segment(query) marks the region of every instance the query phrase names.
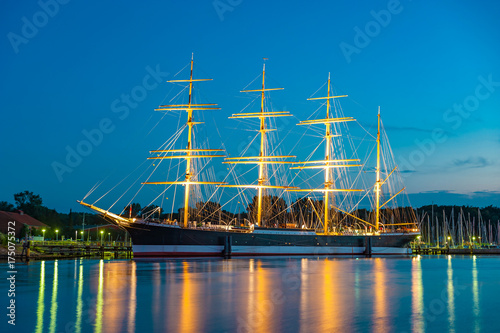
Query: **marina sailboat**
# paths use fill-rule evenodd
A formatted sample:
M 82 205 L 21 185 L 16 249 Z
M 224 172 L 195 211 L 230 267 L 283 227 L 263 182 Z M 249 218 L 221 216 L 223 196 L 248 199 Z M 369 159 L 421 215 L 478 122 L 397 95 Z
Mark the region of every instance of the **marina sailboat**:
M 184 175 L 173 181 L 144 181 L 142 186 L 182 186 L 184 190 L 184 203 L 179 222 L 168 218 L 155 218 L 151 213 L 140 218 L 122 213 L 117 214 L 87 202 L 87 197 L 78 202 L 99 214 L 109 222 L 127 231 L 131 237 L 134 256 L 253 256 L 276 255 L 382 255 L 395 254 L 400 255 L 412 253 L 409 245 L 419 234 L 413 209 L 404 209 L 402 214 L 384 207 L 402 192 L 404 188 L 397 193 L 387 191 L 392 197 L 381 204 L 383 188 L 397 168 L 383 173 L 381 165 L 381 131 L 380 108 L 378 113 L 377 152 L 377 164 L 375 170 L 375 185 L 362 189 L 336 186 L 346 182 L 344 170 L 363 167 L 359 158 L 346 157 L 332 141 L 342 136 L 338 125 L 353 121 L 353 117 L 333 116 L 331 111 L 333 102 L 347 95 L 331 95 L 329 75 L 326 96 L 309 98 L 312 100 L 323 101 L 326 108 L 326 118 L 302 120 L 298 125 L 305 126 L 326 126 L 323 137 L 324 153 L 321 159 L 296 162 L 294 155 L 276 154 L 268 146 L 267 134 L 274 129 L 269 126 L 269 119 L 292 116 L 289 111 L 273 111 L 265 108 L 267 93 L 284 88 L 267 88 L 265 62 L 263 67 L 261 88 L 241 91 L 245 93 L 258 93 L 260 97 L 260 111 L 234 113 L 230 119 L 258 119 L 259 151 L 257 156 L 226 157 L 224 149 L 212 149 L 195 146 L 193 128 L 203 123 L 194 119 L 193 113 L 220 109 L 214 104 L 196 104 L 193 99 L 193 85 L 210 79 L 193 78 L 193 58 L 191 58 L 189 79 L 167 81 L 176 84 L 186 84 L 187 103 L 161 105 L 155 110 L 166 112 L 173 111 L 186 116 L 184 127 L 187 133 L 187 144 L 185 148 L 179 147 L 151 150 L 151 162 L 161 162 L 165 160 L 184 160 Z M 230 223 L 219 218 L 218 223 L 196 223 L 190 213 L 189 204 L 199 192 L 193 191 L 193 186 L 211 186 L 217 189 L 234 188 L 256 191 L 255 216 L 245 223 Z M 265 213 L 268 190 L 291 194 L 302 192 L 306 193 L 304 200 L 309 203 L 316 215 L 314 224 L 305 222 L 304 216 L 292 219 L 290 214 L 284 214 L 288 220 L 281 224 L 273 223 Z M 223 163 L 231 165 L 247 164 L 256 165 L 258 171 L 257 180 L 249 184 L 229 184 L 225 182 L 206 181 L 194 166 L 196 161 L 225 158 Z M 324 173 L 321 188 L 302 188 L 290 185 L 271 184 L 267 168 L 272 165 L 291 165 L 290 169 L 299 172 L 309 169 L 318 169 Z M 343 207 L 340 195 L 350 195 L 350 202 L 356 194 L 364 194 L 363 199 L 373 192 L 374 210 L 363 218 L 359 212 L 359 203 Z M 310 196 L 317 192 L 321 193 L 323 199 L 314 203 Z

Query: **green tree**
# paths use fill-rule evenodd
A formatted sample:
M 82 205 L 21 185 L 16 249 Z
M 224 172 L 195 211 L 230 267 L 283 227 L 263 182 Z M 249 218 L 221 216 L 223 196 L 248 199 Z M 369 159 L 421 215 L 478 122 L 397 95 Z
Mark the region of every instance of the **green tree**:
M 14 195 L 14 199 L 16 203 L 16 208 L 24 212 L 29 215 L 33 216 L 37 214 L 42 206 L 42 198 L 38 195 L 30 191 L 25 191 L 15 194 Z
M 4 201 L 0 201 L 0 211 L 12 212 L 16 210 L 15 209 L 14 207 L 11 203 Z
M 286 202 L 283 198 L 276 196 L 268 195 L 262 196 L 262 221 L 261 226 L 270 226 L 279 225 L 285 223 L 287 216 L 287 206 Z M 257 219 L 258 209 L 258 197 L 254 196 L 252 200 L 247 207 L 247 210 L 250 221 L 256 223 Z
M 125 207 L 123 215 L 127 217 L 131 216 L 129 217 L 137 217 L 139 216 L 142 209 L 141 210 L 141 205 L 138 203 L 132 203 L 132 204 Z
M 248 219 L 253 223 L 256 223 L 257 221 L 257 215 L 258 197 L 256 196 L 255 195 L 252 199 L 252 200 L 248 205 L 246 209 L 248 215 Z
M 270 196 L 266 198 L 270 204 L 268 210 L 269 221 L 274 225 L 279 226 L 285 226 L 288 217 L 286 201 L 282 198 L 277 196 Z
M 308 227 L 310 227 L 314 212 L 312 206 L 309 202 L 309 200 L 306 196 L 298 199 L 291 205 L 291 211 L 294 218 L 299 226 L 305 225 Z
M 21 238 L 25 237 L 30 236 L 30 230 L 29 226 L 25 224 L 22 228 L 20 232 L 20 238 Z
M 196 216 L 200 218 L 202 221 L 207 222 L 217 222 L 219 219 L 219 213 L 222 214 L 221 207 L 222 206 L 218 203 L 210 201 L 206 202 L 197 202 L 196 205 Z

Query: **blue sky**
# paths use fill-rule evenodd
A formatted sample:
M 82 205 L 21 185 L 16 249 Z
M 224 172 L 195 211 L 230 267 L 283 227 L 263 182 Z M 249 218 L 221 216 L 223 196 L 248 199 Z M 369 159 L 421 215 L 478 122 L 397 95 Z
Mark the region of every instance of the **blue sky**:
M 381 105 L 383 118 L 397 160 L 405 173 L 405 181 L 413 205 L 438 204 L 500 205 L 500 25 L 498 18 L 500 3 L 493 1 L 381 1 L 360 2 L 344 1 L 215 1 L 150 1 L 146 2 L 16 1 L 2 1 L 1 73 L 0 100 L 2 111 L 0 200 L 13 201 L 13 193 L 30 190 L 41 195 L 46 205 L 64 212 L 71 208 L 81 210 L 76 203 L 99 181 L 109 176 L 122 178 L 146 159 L 148 150 L 154 148 L 171 135 L 177 120 L 167 115 L 156 127 L 161 115 L 152 111 L 172 93 L 172 87 L 165 82 L 186 65 L 193 51 L 199 76 L 211 77 L 215 80 L 202 86 L 202 96 L 208 101 L 220 104 L 223 116 L 207 116 L 207 124 L 217 118 L 219 132 L 213 140 L 231 141 L 226 148 L 235 150 L 242 141 L 233 139 L 238 133 L 225 117 L 240 110 L 249 102 L 239 91 L 260 73 L 263 56 L 268 58 L 269 86 L 285 87 L 284 91 L 273 94 L 273 103 L 279 108 L 289 110 L 296 116 L 289 126 L 309 116 L 316 108 L 306 101 L 324 82 L 330 71 L 336 91 L 350 95 L 342 105 L 345 113 L 356 117 L 360 123 L 370 127 L 375 124 L 377 106 Z M 94 144 L 86 147 L 86 155 L 67 163 L 68 149 L 75 149 L 99 128 L 103 136 L 94 136 Z M 54 162 L 68 167 L 59 177 L 54 170 Z M 133 93 L 139 98 L 126 103 L 122 97 Z

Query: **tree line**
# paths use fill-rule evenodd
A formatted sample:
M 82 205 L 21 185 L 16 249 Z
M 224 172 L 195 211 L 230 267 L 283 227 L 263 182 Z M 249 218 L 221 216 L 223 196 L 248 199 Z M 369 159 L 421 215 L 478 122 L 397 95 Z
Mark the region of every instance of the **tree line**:
M 59 240 L 63 234 L 66 238 L 75 237 L 75 235 L 79 235 L 84 222 L 86 227 L 93 226 L 99 226 L 109 224 L 97 214 L 76 212 L 62 213 L 58 212 L 54 209 L 49 208 L 44 205 L 41 196 L 30 191 L 23 191 L 13 195 L 14 199 L 14 204 L 4 201 L 0 201 L 0 211 L 15 212 L 22 212 L 48 225 L 50 227 L 45 229 L 45 233 L 42 232 L 43 228 L 35 229 L 33 228 L 29 231 L 28 228 L 23 228 L 21 232 L 21 237 L 23 237 L 29 232 L 31 236 L 40 236 L 44 235 L 46 239 L 55 239 L 57 229 Z M 116 230 L 112 230 L 110 235 L 113 240 L 120 236 L 124 236 L 123 232 Z
M 0 201 L 0 211 L 21 211 L 48 225 L 50 229 L 45 232 L 46 238 L 55 238 L 55 229 L 59 230 L 59 235 L 66 235 L 70 238 L 76 231 L 81 230 L 84 217 L 86 226 L 99 226 L 109 224 L 97 214 L 76 212 L 60 213 L 43 205 L 41 196 L 30 191 L 25 191 L 14 194 L 14 205 L 5 201 Z M 315 228 L 322 224 L 324 213 L 323 201 L 305 197 L 299 198 L 289 204 L 281 197 L 269 195 L 262 198 L 262 216 L 263 226 L 274 227 L 298 227 Z M 189 219 L 198 223 L 208 222 L 216 224 L 220 221 L 227 223 L 232 221 L 239 224 L 243 223 L 245 219 L 254 224 L 257 219 L 257 196 L 254 196 L 246 207 L 245 212 L 235 213 L 223 209 L 220 203 L 211 201 L 196 203 L 194 207 L 189 207 Z M 395 209 L 385 208 L 381 210 L 382 223 L 391 224 L 397 221 L 419 222 L 426 216 L 434 216 L 438 223 L 442 223 L 443 216 L 451 216 L 452 210 L 457 220 L 459 213 L 477 215 L 479 208 L 466 206 L 435 206 L 428 205 L 415 209 L 408 207 Z M 166 212 L 156 205 L 147 205 L 142 207 L 140 203 L 133 203 L 123 208 L 121 215 L 125 217 L 142 218 L 146 217 L 181 221 L 185 208 L 180 208 L 175 212 Z M 374 221 L 374 210 L 358 209 L 348 214 L 331 208 L 330 214 L 332 225 L 338 228 L 346 228 L 350 227 L 361 228 L 365 226 L 359 219 L 371 222 Z M 491 206 L 480 209 L 481 216 L 484 221 L 500 221 L 500 208 Z

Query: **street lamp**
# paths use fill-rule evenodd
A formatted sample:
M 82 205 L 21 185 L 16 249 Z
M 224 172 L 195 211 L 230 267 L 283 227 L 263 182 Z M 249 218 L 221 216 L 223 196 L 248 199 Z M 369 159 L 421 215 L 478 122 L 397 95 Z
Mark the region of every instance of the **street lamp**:
M 82 236 L 82 243 L 84 240 L 84 231 L 81 231 L 81 236 L 82 234 L 81 238 Z
M 59 230 L 56 230 L 56 242 L 58 239 L 58 234 Z
M 103 241 L 103 232 L 105 231 L 102 230 L 100 231 L 101 235 L 101 244 Z
M 45 241 L 45 237 L 44 234 L 45 236 L 45 231 L 47 230 L 44 229 L 42 230 L 43 234 L 43 241 Z
M 108 231 L 108 240 L 110 243 L 110 233 Z

